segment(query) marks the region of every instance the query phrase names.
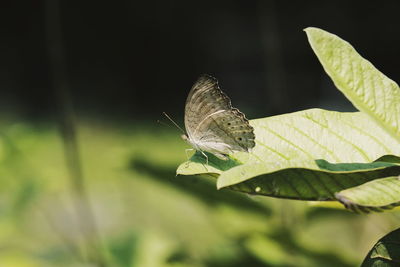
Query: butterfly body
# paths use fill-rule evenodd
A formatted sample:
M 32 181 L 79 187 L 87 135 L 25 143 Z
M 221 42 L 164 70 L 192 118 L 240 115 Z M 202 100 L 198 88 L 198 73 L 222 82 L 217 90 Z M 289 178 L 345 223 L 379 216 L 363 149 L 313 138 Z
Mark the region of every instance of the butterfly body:
M 243 113 L 237 109 L 232 107 L 231 102 L 227 95 L 221 91 L 215 78 L 207 75 L 202 75 L 193 86 L 189 93 L 185 107 L 185 126 L 187 134 L 182 137 L 195 149 L 202 152 L 206 151 L 211 153 L 222 159 L 228 159 L 227 155 L 237 151 L 248 151 L 255 146 L 254 138 L 255 140 L 254 130 L 249 124 Z
M 193 139 L 190 139 L 190 137 L 186 135 L 183 135 L 182 138 L 190 144 L 195 150 L 200 151 L 206 151 L 211 153 L 215 155 L 219 158 L 224 160 L 228 159 L 227 158 L 226 154 L 233 152 L 232 148 L 227 144 L 219 142 L 213 141 L 205 141 Z

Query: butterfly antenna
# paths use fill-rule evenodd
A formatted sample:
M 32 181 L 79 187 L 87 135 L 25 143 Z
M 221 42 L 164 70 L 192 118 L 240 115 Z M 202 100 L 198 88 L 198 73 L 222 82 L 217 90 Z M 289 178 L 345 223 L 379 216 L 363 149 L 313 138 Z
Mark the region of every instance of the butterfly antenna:
M 185 132 L 172 118 L 165 112 L 163 112 L 163 115 L 167 117 L 175 126 L 185 134 Z
M 159 120 L 157 120 L 157 124 L 158 123 L 164 126 L 169 127 L 173 127 L 171 125 Z M 174 126 L 173 128 L 175 129 Z

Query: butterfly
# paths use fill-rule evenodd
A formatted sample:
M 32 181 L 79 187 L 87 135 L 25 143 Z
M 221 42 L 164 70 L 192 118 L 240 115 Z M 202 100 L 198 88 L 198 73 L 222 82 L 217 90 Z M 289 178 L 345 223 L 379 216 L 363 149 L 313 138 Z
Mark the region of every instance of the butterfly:
M 202 75 L 194 84 L 190 91 L 186 101 L 184 120 L 186 132 L 182 137 L 186 141 L 196 150 L 200 152 L 205 156 L 208 164 L 208 158 L 204 152 L 210 152 L 220 159 L 224 160 L 228 160 L 228 154 L 238 151 L 242 151 L 249 152 L 255 145 L 255 136 L 253 127 L 249 123 L 244 114 L 237 109 L 232 107 L 230 99 L 219 87 L 217 79 L 208 75 Z

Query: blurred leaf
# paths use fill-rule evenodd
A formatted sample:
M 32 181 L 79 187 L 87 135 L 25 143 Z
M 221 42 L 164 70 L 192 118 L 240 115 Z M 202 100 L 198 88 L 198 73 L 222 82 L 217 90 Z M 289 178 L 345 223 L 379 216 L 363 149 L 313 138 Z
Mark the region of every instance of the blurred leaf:
M 138 243 L 138 239 L 136 235 L 132 234 L 126 233 L 124 237 L 109 243 L 109 248 L 110 252 L 112 255 L 114 260 L 114 264 L 117 264 L 118 266 L 125 267 L 129 267 L 133 266 L 133 259 L 135 258 L 136 254 L 136 250 Z
M 354 48 L 347 42 L 335 35 L 317 28 L 305 28 L 310 45 L 327 73 L 331 78 L 337 87 L 354 105 L 359 110 L 367 114 L 386 130 L 394 137 L 400 137 L 400 89 L 398 85 L 378 70 L 367 60 L 360 56 Z
M 170 258 L 174 253 L 175 249 L 175 240 L 169 240 L 159 234 L 153 233 L 149 233 L 146 235 L 142 235 L 140 240 L 138 244 L 138 251 L 137 256 L 134 260 L 135 266 L 145 267 L 160 266 L 168 266 L 167 263 Z
M 318 208 L 319 207 L 326 208 L 330 208 L 336 210 L 345 209 L 341 203 L 336 201 L 309 201 L 308 204 L 309 206 Z
M 23 183 L 22 183 L 15 196 L 15 198 L 12 209 L 16 216 L 17 215 L 23 213 L 35 199 L 39 193 L 39 186 L 34 179 L 28 179 Z
M 156 164 L 152 160 L 148 160 L 145 158 L 131 160 L 132 161 L 130 165 L 132 169 L 149 175 L 149 179 L 155 179 L 160 182 L 167 184 L 174 188 L 178 188 L 188 193 L 192 197 L 196 197 L 203 202 L 206 203 L 212 207 L 223 204 L 229 205 L 236 208 L 242 208 L 243 210 L 256 212 L 265 215 L 270 214 L 271 212 L 268 207 L 252 200 L 245 195 L 229 190 L 217 191 L 215 187 L 215 182 L 213 178 L 207 179 L 201 179 L 200 177 L 192 176 L 183 178 L 181 177 L 174 177 L 174 172 L 175 170 L 173 166 L 166 168 L 164 168 Z M 215 156 L 210 156 L 210 159 L 216 158 L 218 160 Z M 172 179 L 165 179 L 165 177 L 172 177 Z
M 338 255 L 337 251 L 333 251 L 326 248 L 312 248 L 306 247 L 302 244 L 299 244 L 295 237 L 287 230 L 283 231 L 275 228 L 275 236 L 273 237 L 257 234 L 259 235 L 253 235 L 245 241 L 245 247 L 256 257 L 264 262 L 268 266 L 302 266 L 306 267 L 321 266 L 351 266 L 349 262 L 345 258 Z
M 391 232 L 378 241 L 370 251 L 364 260 L 361 266 L 363 267 L 378 266 L 386 267 L 396 266 L 400 266 L 400 229 Z
M 254 254 L 254 255 L 265 263 L 270 265 L 274 265 L 293 264 L 293 258 L 285 249 L 280 243 L 272 239 L 259 235 L 254 235 L 246 240 L 245 244 L 248 250 Z

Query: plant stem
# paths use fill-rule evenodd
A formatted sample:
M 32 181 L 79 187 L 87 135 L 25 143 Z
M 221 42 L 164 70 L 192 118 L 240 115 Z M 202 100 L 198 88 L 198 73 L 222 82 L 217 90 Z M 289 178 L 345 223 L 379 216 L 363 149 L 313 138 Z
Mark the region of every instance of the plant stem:
M 83 176 L 76 131 L 75 116 L 72 103 L 69 94 L 65 55 L 61 25 L 60 6 L 59 0 L 46 0 L 45 5 L 45 13 L 46 19 L 45 23 L 49 64 L 50 64 L 53 85 L 56 95 L 60 113 L 60 129 L 62 137 L 67 167 L 69 175 L 78 225 L 80 231 L 83 239 L 84 248 L 86 251 L 84 258 L 89 262 L 98 266 L 107 266 L 105 258 L 103 255 L 100 235 L 98 231 L 94 214 L 89 199 Z

